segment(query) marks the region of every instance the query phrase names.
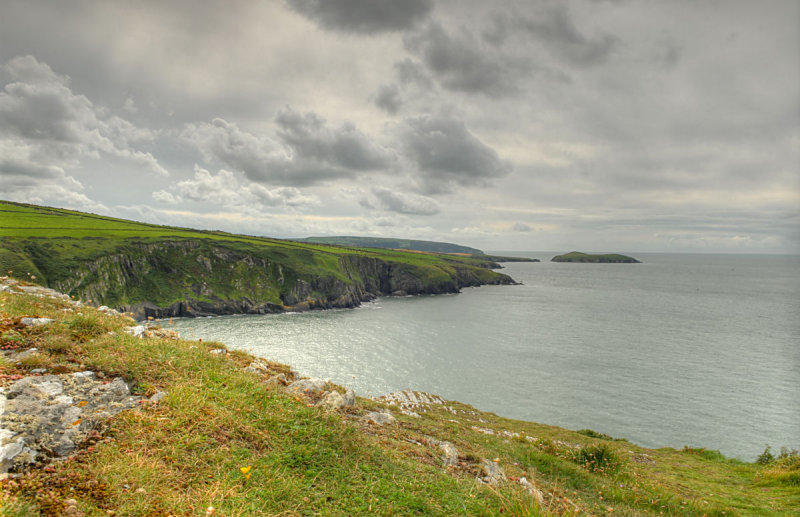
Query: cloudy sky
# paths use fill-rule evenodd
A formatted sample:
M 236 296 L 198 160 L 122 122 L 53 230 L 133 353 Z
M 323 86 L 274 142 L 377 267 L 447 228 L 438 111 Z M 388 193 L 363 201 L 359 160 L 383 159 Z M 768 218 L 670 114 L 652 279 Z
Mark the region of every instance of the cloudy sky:
M 676 0 L 477 1 L 453 0 L 74 1 L 0 0 L 0 198 L 76 209 L 144 221 L 280 237 L 345 234 L 445 240 L 492 250 L 800 252 L 800 1 Z

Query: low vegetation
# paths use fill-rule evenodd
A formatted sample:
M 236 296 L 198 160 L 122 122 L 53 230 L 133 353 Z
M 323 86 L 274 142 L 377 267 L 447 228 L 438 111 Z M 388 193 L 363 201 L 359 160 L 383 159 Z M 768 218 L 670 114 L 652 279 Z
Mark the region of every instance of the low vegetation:
M 632 257 L 619 254 L 590 254 L 574 251 L 566 254 L 555 256 L 550 260 L 554 262 L 570 262 L 593 263 L 640 263 L 640 261 Z
M 243 370 L 254 358 L 244 352 L 210 353 L 225 348 L 223 343 L 152 337 L 137 339 L 122 330 L 134 321 L 63 300 L 0 291 L 0 342 L 7 352 L 38 348 L 21 363 L 0 359 L 0 385 L 7 386 L 36 369 L 62 373 L 92 370 L 109 379 L 121 376 L 144 398 L 163 390 L 167 396 L 158 403 L 124 412 L 93 434 L 74 456 L 51 465 L 38 465 L 0 481 L 0 516 L 63 515 L 107 516 L 192 515 L 205 516 L 302 515 L 569 515 L 795 516 L 800 505 L 797 453 L 765 454 L 759 463 L 743 463 L 703 449 L 648 449 L 589 430 L 576 432 L 540 424 L 506 419 L 454 401 L 418 409 L 419 416 L 403 414 L 398 406 L 379 400 L 359 399 L 354 407 L 329 413 L 260 376 Z M 493 487 L 476 481 L 482 457 L 504 468 L 506 480 Z M 362 422 L 362 414 L 374 410 L 390 411 L 398 421 L 381 427 Z M 456 465 L 443 467 L 442 453 L 434 444 L 446 439 L 459 450 Z M 39 326 L 23 326 L 22 317 L 50 317 L 53 322 Z M 288 372 L 290 367 L 269 362 L 271 372 Z

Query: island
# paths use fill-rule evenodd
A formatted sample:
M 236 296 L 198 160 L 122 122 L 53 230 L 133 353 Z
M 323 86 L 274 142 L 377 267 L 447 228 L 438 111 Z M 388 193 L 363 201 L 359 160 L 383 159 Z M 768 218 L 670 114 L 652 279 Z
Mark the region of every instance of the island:
M 569 262 L 592 263 L 641 263 L 641 261 L 629 256 L 618 254 L 589 254 L 575 251 L 565 254 L 556 256 L 551 259 L 552 262 Z

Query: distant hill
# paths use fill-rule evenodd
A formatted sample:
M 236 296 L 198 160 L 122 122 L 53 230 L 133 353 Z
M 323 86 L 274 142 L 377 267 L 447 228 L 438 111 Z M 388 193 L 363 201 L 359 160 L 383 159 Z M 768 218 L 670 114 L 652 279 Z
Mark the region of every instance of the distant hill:
M 303 242 L 344 246 L 389 249 L 404 249 L 437 253 L 458 253 L 484 255 L 483 251 L 470 247 L 449 243 L 430 241 L 390 238 L 365 237 L 347 236 L 332 236 L 330 237 L 310 237 L 296 240 Z
M 590 254 L 574 251 L 566 254 L 556 256 L 551 259 L 552 262 L 571 262 L 594 263 L 640 263 L 640 261 L 632 257 L 619 254 Z

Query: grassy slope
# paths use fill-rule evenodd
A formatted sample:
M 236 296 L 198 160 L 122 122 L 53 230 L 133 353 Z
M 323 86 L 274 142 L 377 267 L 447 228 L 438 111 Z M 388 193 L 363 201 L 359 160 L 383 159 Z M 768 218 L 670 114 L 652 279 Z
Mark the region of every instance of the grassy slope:
M 90 448 L 51 469 L 34 469 L 18 479 L 0 482 L 0 515 L 15 516 L 61 513 L 66 498 L 75 498 L 84 515 L 205 515 L 209 505 L 223 516 L 268 515 L 710 515 L 795 515 L 800 507 L 799 464 L 792 469 L 730 461 L 713 451 L 660 449 L 651 451 L 625 442 L 533 423 L 504 419 L 459 403 L 449 403 L 454 412 L 437 405 L 419 418 L 406 417 L 390 406 L 399 424 L 385 427 L 364 426 L 357 418 L 364 410 L 385 407 L 379 402 L 361 399 L 349 412 L 330 414 L 264 384 L 259 376 L 241 371 L 253 358 L 238 351 L 225 356 L 208 354 L 218 343 L 157 339 L 137 340 L 119 331 L 128 321 L 87 308 L 64 312 L 65 302 L 0 292 L 0 336 L 18 317 L 38 315 L 57 320 L 46 327 L 28 327 L 20 331 L 25 347 L 36 346 L 41 352 L 17 367 L 0 363 L 0 385 L 8 385 L 15 376 L 41 366 L 56 372 L 90 369 L 124 377 L 144 396 L 162 389 L 169 394 L 161 404 L 121 415 Z M 475 483 L 474 464 L 476 458 L 498 458 L 510 480 L 496 488 Z M 449 440 L 459 448 L 463 467 L 442 469 L 438 450 L 421 444 L 427 437 Z M 513 479 L 525 476 L 543 490 L 546 509 L 538 507 Z M 483 434 L 472 427 L 519 433 L 519 437 Z M 572 445 L 579 444 L 597 456 L 579 457 Z M 239 468 L 250 466 L 251 477 L 247 480 Z M 289 367 L 272 365 L 278 372 Z
M 73 211 L 0 201 L 0 271 L 12 271 L 19 276 L 30 274 L 38 278 L 41 283 L 52 286 L 68 278 L 85 263 L 107 255 L 133 253 L 135 246 L 180 241 L 193 241 L 206 248 L 218 247 L 255 256 L 287 269 L 289 276 L 308 278 L 328 276 L 347 281 L 338 265 L 339 258 L 348 255 L 374 258 L 412 269 L 423 281 L 435 284 L 449 280 L 455 268 L 469 268 L 480 278 L 488 280 L 496 274 L 482 267 L 486 261 L 467 257 L 409 253 L 392 250 L 351 248 L 199 230 L 152 225 Z M 185 274 L 183 278 L 167 271 L 156 271 L 140 286 L 132 286 L 133 291 L 120 293 L 117 298 L 101 301 L 108 304 L 134 303 L 146 299 L 164 306 L 187 298 L 186 285 L 200 264 L 176 264 Z M 289 289 L 290 283 L 278 283 L 274 272 L 262 281 L 271 284 L 263 293 L 264 300 L 279 303 L 278 289 Z M 210 290 L 233 298 L 253 294 L 232 290 L 230 282 L 212 278 Z

